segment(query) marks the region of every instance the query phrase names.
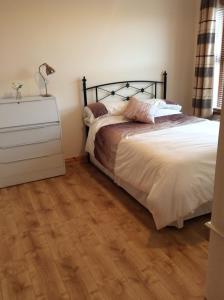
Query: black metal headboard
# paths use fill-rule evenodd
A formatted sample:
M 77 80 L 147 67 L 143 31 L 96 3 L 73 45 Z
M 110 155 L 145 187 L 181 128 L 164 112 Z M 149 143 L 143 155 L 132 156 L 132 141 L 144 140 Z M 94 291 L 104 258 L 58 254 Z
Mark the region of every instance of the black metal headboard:
M 115 96 L 115 95 L 120 97 L 124 100 L 128 100 L 132 97 L 140 93 L 142 93 L 148 95 L 153 98 L 157 98 L 157 89 L 158 85 L 163 85 L 163 99 L 166 99 L 167 87 L 167 73 L 165 70 L 162 75 L 163 79 L 162 81 L 158 81 L 138 80 L 124 81 L 108 83 L 99 85 L 92 86 L 87 88 L 86 84 L 87 80 L 86 81 L 85 75 L 82 80 L 83 84 L 84 101 L 84 105 L 87 106 L 88 104 L 87 95 L 87 91 L 90 90 L 95 90 L 95 92 L 96 102 L 100 101 L 106 98 L 111 96 Z M 127 88 L 132 88 L 132 93 L 128 96 L 120 94 L 118 93 L 123 89 L 129 89 Z M 115 86 L 120 84 L 121 85 L 120 87 L 113 90 L 112 91 L 105 88 L 106 87 L 114 85 Z M 133 84 L 138 83 L 145 84 L 145 86 L 140 88 L 133 85 Z M 99 98 L 99 91 L 103 91 L 105 94 L 103 97 Z M 150 88 L 153 89 L 153 92 L 150 92 L 146 89 Z

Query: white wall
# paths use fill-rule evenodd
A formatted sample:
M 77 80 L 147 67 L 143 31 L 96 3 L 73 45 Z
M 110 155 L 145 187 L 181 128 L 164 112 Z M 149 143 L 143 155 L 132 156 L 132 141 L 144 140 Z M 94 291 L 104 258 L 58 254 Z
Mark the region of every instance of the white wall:
M 57 97 L 62 119 L 64 137 L 63 142 L 66 157 L 79 156 L 83 147 L 83 126 L 81 120 L 82 101 L 80 83 L 81 76 L 86 75 L 89 84 L 101 83 L 109 81 L 133 79 L 160 79 L 161 71 L 166 69 L 168 73 L 168 97 L 182 103 L 185 109 L 189 109 L 192 95 L 192 84 L 195 36 L 196 9 L 200 0 L 65 0 L 15 0 L 8 1 L 0 0 L 0 97 L 11 94 L 11 82 L 19 80 L 25 83 L 23 95 L 36 94 L 40 92 L 36 81 L 38 65 L 43 62 L 47 62 L 56 69 L 56 73 L 49 78 L 49 91 Z

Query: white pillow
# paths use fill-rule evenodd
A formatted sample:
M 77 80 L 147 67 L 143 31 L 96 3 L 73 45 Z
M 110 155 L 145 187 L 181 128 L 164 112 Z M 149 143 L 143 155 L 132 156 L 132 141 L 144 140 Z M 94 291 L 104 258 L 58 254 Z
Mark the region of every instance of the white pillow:
M 139 100 L 145 103 L 148 103 L 152 105 L 154 105 L 159 108 L 160 108 L 166 105 L 166 102 L 162 99 L 151 98 L 147 98 Z
M 176 111 L 180 112 L 182 110 L 182 106 L 177 104 L 164 104 L 166 105 L 161 105 L 160 108 L 163 109 L 167 109 Z
M 159 107 L 164 109 L 168 109 L 177 111 L 181 111 L 182 107 L 182 106 L 173 102 L 174 103 L 166 103 L 166 100 L 160 99 L 154 99 L 159 102 Z M 168 99 L 167 101 L 169 101 Z M 172 102 L 171 100 L 170 102 Z
M 91 110 L 86 106 L 85 105 L 83 112 L 83 120 L 85 125 L 88 126 L 89 126 L 94 122 L 95 118 Z
M 118 98 L 114 98 L 110 97 L 112 98 L 107 98 L 103 100 L 99 101 L 104 104 L 110 115 L 122 115 L 128 104 L 128 101 L 123 100 Z
M 181 114 L 181 112 L 176 110 L 164 108 L 162 108 L 158 109 L 155 113 L 155 117 L 168 116 L 168 115 Z
M 122 115 L 128 104 L 128 101 L 124 101 L 120 99 L 116 98 L 109 98 L 102 100 L 98 103 L 104 104 L 108 112 L 107 116 L 108 115 L 112 115 L 116 116 L 118 115 Z M 97 118 L 96 118 L 91 110 L 88 106 L 85 106 L 83 112 L 83 117 L 84 123 L 86 126 L 90 126 Z
M 152 98 L 147 98 L 139 100 L 145 103 L 148 103 L 158 109 L 156 111 L 155 117 L 160 116 L 175 114 L 181 111 L 182 108 L 183 107 L 177 104 L 167 104 L 164 99 Z M 120 98 L 114 97 L 112 96 L 105 99 L 97 103 L 103 103 L 107 110 L 109 115 L 115 115 L 113 116 L 121 115 L 123 114 L 128 105 L 129 101 L 123 100 Z M 90 126 L 94 121 L 96 119 L 90 108 L 87 105 L 84 109 L 83 113 L 83 117 L 85 125 Z M 134 99 L 138 100 L 137 96 L 133 97 L 131 98 Z
M 166 100 L 162 99 L 154 98 L 145 98 L 147 99 L 143 99 L 139 100 L 147 103 L 153 104 L 157 106 L 161 109 L 162 107 L 162 109 L 166 109 L 178 111 L 181 111 L 182 107 L 182 106 L 173 102 L 174 103 L 166 103 Z M 170 102 L 172 102 L 171 100 Z

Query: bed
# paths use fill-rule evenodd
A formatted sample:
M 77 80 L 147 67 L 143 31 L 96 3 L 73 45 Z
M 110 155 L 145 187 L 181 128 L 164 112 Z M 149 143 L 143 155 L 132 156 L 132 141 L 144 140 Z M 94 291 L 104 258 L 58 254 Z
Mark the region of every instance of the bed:
M 167 82 L 167 73 L 164 71 L 162 81 L 125 81 L 109 83 L 90 87 L 86 87 L 86 77 L 83 78 L 84 103 L 88 110 L 94 107 L 93 103 L 89 105 L 88 93 L 94 91 L 95 97 L 94 102 L 98 103 L 96 118 L 89 123 L 85 120 L 87 136 L 86 148 L 91 162 L 150 211 L 153 217 L 157 229 L 172 225 L 182 228 L 185 220 L 211 212 L 217 147 L 218 140 L 219 122 L 207 120 L 185 115 L 178 109 L 178 105 L 166 100 Z M 127 106 L 130 99 L 137 96 L 141 98 L 140 101 L 146 102 L 152 99 L 157 106 L 157 112 L 154 123 L 150 124 L 130 121 L 118 112 L 113 113 L 118 106 Z M 121 99 L 115 101 L 107 100 L 111 98 Z M 158 92 L 163 100 L 158 101 Z M 105 102 L 110 109 L 105 109 Z

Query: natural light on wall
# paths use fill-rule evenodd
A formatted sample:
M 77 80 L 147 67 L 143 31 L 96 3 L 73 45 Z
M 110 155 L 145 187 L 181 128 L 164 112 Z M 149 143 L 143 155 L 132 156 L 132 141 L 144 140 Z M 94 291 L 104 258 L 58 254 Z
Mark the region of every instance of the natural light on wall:
M 216 26 L 215 47 L 215 60 L 214 77 L 213 98 L 213 107 L 216 108 L 221 108 L 222 104 L 223 93 L 223 89 L 222 84 L 224 75 L 222 63 L 223 57 L 222 43 L 223 37 L 223 30 L 224 12 L 224 8 L 219 8 L 216 13 Z

